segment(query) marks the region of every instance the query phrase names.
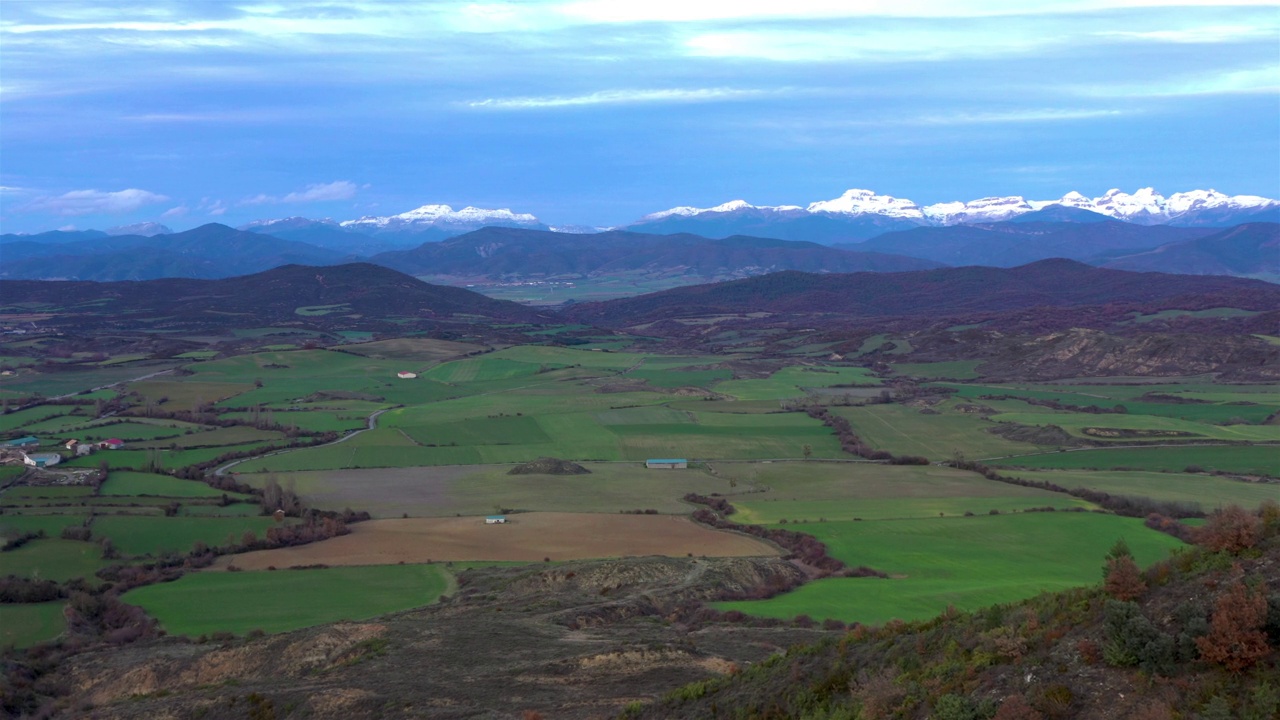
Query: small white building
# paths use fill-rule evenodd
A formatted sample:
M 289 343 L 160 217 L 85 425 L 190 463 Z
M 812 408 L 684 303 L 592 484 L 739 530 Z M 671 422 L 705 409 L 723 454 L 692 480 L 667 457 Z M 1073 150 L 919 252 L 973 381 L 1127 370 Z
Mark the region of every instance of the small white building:
M 485 524 L 489 525 L 496 524 L 506 524 L 507 520 L 505 516 L 501 515 L 497 515 L 493 516 L 487 516 L 485 519 Z
M 416 373 L 409 371 L 401 371 L 396 374 L 399 379 L 413 379 L 417 377 Z
M 651 469 L 687 469 L 688 465 L 687 459 L 682 459 L 670 458 L 668 459 L 650 459 L 646 460 L 646 468 Z
M 39 468 L 49 467 L 58 464 L 62 459 L 62 455 L 55 453 L 47 453 L 29 454 L 23 453 L 24 463 Z

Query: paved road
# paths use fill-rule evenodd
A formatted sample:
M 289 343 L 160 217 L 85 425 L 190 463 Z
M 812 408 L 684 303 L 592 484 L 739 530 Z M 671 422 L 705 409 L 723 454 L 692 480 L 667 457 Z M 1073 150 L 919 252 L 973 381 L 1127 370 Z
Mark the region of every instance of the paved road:
M 332 442 L 310 447 L 323 447 L 344 442 L 366 431 L 376 429 L 377 418 L 388 409 L 382 409 L 372 413 L 367 420 L 367 428 L 351 431 Z M 297 450 L 302 448 L 291 448 L 284 450 L 279 450 L 259 455 L 232 461 L 217 468 L 213 471 L 213 475 L 222 476 L 232 467 L 248 461 Z

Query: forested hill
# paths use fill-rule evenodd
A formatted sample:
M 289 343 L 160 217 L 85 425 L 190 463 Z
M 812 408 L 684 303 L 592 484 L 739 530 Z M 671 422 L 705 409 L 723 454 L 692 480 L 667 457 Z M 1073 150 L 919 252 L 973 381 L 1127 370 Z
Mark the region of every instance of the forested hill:
M 723 283 L 679 288 L 636 297 L 578 305 L 567 312 L 569 316 L 582 322 L 618 326 L 676 317 L 757 312 L 790 313 L 822 313 L 869 317 L 992 312 L 1049 306 L 1060 307 L 1130 303 L 1151 303 L 1181 297 L 1214 295 L 1230 306 L 1256 310 L 1280 308 L 1280 286 L 1252 279 L 1133 272 L 1096 268 L 1071 260 L 1051 259 L 1014 268 L 966 267 L 895 273 L 817 274 L 787 272 Z
M 371 318 L 477 316 L 505 320 L 535 321 L 545 316 L 532 308 L 508 301 L 496 300 L 465 289 L 430 284 L 387 268 L 364 262 L 322 267 L 289 265 L 251 275 L 214 280 L 170 279 L 111 282 L 0 281 L 0 295 L 84 315 L 112 316 L 115 322 L 163 317 L 169 322 L 194 321 L 233 324 L 243 327 L 279 322 L 347 315 Z
M 594 234 L 575 234 L 506 227 L 488 227 L 441 242 L 430 242 L 413 249 L 378 254 L 372 261 L 401 271 L 416 274 L 504 277 L 590 276 L 642 271 L 652 276 L 689 275 L 710 279 L 756 275 L 783 270 L 800 270 L 814 272 L 891 272 L 939 267 L 941 263 L 880 252 L 848 252 L 813 243 L 740 236 L 714 240 L 690 234 L 658 235 L 613 230 Z

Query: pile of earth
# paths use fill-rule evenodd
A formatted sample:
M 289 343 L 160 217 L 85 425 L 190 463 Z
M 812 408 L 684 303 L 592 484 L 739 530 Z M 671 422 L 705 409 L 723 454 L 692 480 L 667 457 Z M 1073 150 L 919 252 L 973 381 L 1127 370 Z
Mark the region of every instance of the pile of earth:
M 591 471 L 576 463 L 560 459 L 548 457 L 544 457 L 536 460 L 516 465 L 508 471 L 508 474 L 518 475 L 525 474 L 566 475 L 573 475 L 590 474 Z
M 1092 444 L 1087 441 L 1073 436 L 1058 425 L 1033 426 L 1010 422 L 1002 422 L 986 430 L 1009 440 L 1024 442 L 1040 445 L 1061 446 L 1078 446 Z

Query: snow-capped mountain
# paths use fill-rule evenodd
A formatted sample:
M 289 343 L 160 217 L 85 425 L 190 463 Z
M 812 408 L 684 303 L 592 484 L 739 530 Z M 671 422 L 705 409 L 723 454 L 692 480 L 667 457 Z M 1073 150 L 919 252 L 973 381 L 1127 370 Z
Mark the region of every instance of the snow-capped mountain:
M 684 206 L 649 214 L 643 217 L 641 222 L 654 222 L 670 217 L 689 217 L 709 213 L 723 214 L 728 213 L 753 212 L 757 214 L 766 214 L 781 213 L 796 214 L 804 212 L 802 207 L 793 205 L 773 206 L 758 206 L 752 205 L 743 200 L 737 199 L 709 208 L 699 208 Z
M 1143 188 L 1131 194 L 1115 189 L 1093 199 L 1073 191 L 1056 200 L 1029 200 L 1021 196 L 991 197 L 921 206 L 911 200 L 878 194 L 867 189 L 851 189 L 834 199 L 813 202 L 803 208 L 794 205 L 756 206 L 739 199 L 710 208 L 680 206 L 647 215 L 628 227 L 649 232 L 703 232 L 713 227 L 720 233 L 763 233 L 762 223 L 771 226 L 770 238 L 786 234 L 788 239 L 814 239 L 820 242 L 832 240 L 832 234 L 845 241 L 854 241 L 887 231 L 920 226 L 947 226 L 999 222 L 1055 207 L 1088 212 L 1118 220 L 1145 225 L 1169 224 L 1183 226 L 1225 226 L 1247 221 L 1280 219 L 1280 201 L 1251 195 L 1229 196 L 1211 189 L 1177 193 L 1167 198 L 1151 188 Z M 827 227 L 820 237 L 813 236 L 814 218 L 823 218 L 846 225 L 843 231 Z M 778 225 L 807 220 L 805 232 L 780 231 Z
M 141 222 L 133 224 L 113 227 L 106 230 L 106 234 L 112 236 L 133 235 L 149 237 L 159 235 L 172 234 L 173 230 L 166 226 L 156 222 Z
M 364 232 L 400 231 L 431 228 L 440 229 L 465 228 L 469 230 L 485 226 L 525 227 L 545 229 L 544 225 L 532 214 L 514 212 L 507 208 L 492 210 L 469 206 L 455 212 L 450 205 L 430 204 L 400 214 L 388 216 L 366 216 L 356 220 L 343 221 L 339 223 L 342 227 Z

